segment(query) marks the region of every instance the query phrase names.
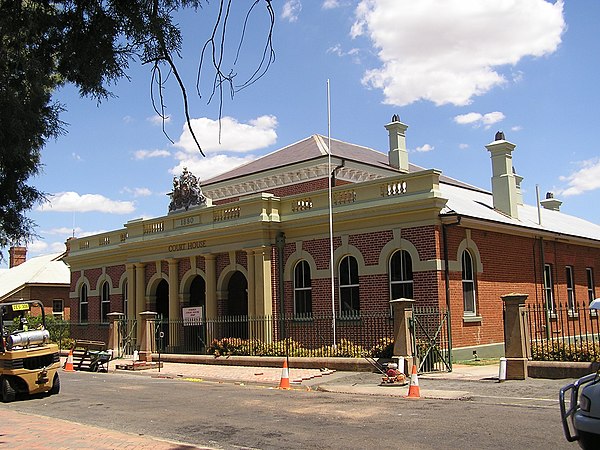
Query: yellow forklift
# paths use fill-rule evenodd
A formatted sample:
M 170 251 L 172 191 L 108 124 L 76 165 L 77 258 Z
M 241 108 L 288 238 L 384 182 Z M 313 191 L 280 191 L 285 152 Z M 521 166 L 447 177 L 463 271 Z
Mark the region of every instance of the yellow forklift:
M 58 373 L 60 366 L 60 359 L 58 345 L 50 343 L 50 335 L 45 326 L 45 315 L 42 303 L 36 300 L 0 303 L 0 394 L 3 402 L 11 402 L 15 400 L 17 394 L 35 394 L 47 392 L 51 394 L 58 394 L 60 390 L 60 381 Z M 41 323 L 34 329 L 30 329 L 28 322 L 28 317 L 34 307 L 39 307 L 41 314 Z

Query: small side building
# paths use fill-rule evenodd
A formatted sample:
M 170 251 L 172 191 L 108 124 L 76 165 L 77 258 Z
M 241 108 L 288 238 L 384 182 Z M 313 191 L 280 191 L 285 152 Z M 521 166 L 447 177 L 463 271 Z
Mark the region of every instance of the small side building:
M 28 260 L 26 247 L 17 246 L 9 248 L 9 269 L 0 272 L 0 302 L 6 302 L 24 300 L 40 300 L 44 306 L 45 314 L 66 320 L 70 320 L 70 269 L 63 260 L 66 253 L 57 253 L 34 257 Z

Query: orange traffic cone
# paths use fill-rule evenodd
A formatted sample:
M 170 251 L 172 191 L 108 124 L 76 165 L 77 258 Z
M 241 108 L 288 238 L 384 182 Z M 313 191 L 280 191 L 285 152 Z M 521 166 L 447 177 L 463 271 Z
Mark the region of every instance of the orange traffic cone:
M 64 371 L 70 372 L 74 372 L 73 359 L 73 349 L 70 349 L 67 359 L 64 366 Z
M 417 369 L 416 365 L 414 364 L 413 363 L 408 394 L 405 398 L 420 398 L 420 390 L 418 382 Z
M 288 369 L 287 360 L 284 360 L 283 365 L 281 378 L 280 383 L 278 388 L 280 389 L 284 389 L 288 390 L 292 388 L 290 388 L 289 373 Z

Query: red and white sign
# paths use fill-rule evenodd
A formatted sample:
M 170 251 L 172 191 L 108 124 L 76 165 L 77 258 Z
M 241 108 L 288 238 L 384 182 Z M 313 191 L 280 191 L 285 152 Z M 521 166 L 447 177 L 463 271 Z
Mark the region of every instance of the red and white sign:
M 188 307 L 182 309 L 183 315 L 183 325 L 185 326 L 198 325 L 202 325 L 203 313 L 203 307 L 199 306 L 200 307 Z

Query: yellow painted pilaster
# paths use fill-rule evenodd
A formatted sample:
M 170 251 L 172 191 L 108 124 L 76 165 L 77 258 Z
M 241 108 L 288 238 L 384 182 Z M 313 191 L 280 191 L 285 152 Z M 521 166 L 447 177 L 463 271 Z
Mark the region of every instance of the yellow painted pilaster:
M 205 313 L 207 318 L 212 319 L 217 318 L 217 288 L 216 283 L 217 279 L 216 274 L 216 257 L 211 254 L 203 255 L 205 260 L 206 288 L 206 309 Z
M 135 310 L 136 312 L 135 317 L 138 323 L 137 332 L 136 334 L 137 338 L 137 342 L 140 343 L 142 338 L 141 319 L 141 313 L 146 310 L 145 289 L 145 263 L 135 263 Z
M 250 249 L 246 249 L 247 259 L 247 280 L 248 286 L 247 290 L 248 296 L 248 317 L 254 317 L 258 314 L 256 306 L 256 298 L 255 287 L 256 283 L 255 278 L 255 268 L 254 251 Z

